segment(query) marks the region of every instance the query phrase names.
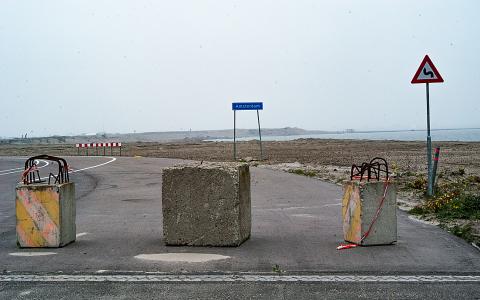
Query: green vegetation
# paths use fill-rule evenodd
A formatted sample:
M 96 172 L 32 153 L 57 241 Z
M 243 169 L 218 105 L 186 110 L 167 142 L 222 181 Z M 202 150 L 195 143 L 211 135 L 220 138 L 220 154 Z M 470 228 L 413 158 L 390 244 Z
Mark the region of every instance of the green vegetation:
M 425 197 L 423 203 L 410 210 L 411 214 L 426 216 L 432 216 L 440 222 L 440 226 L 469 242 L 480 242 L 480 236 L 472 224 L 479 224 L 480 218 L 480 177 L 475 175 L 471 176 L 466 176 L 464 168 L 460 170 L 439 174 L 440 182 L 436 187 L 435 194 L 431 197 Z M 426 180 L 420 177 L 416 177 L 412 182 L 405 184 L 405 188 L 412 189 L 423 193 L 426 188 Z
M 426 176 L 416 176 L 416 178 L 412 181 L 407 181 L 405 184 L 404 190 L 405 189 L 422 190 L 426 190 L 427 185 L 427 181 L 425 177 Z
M 413 214 L 435 214 L 436 217 L 441 220 L 465 219 L 474 220 L 480 220 L 480 194 L 472 191 L 471 183 L 469 178 L 446 183 L 438 186 L 434 196 L 426 199 L 423 204 L 414 208 L 410 212 Z
M 453 234 L 471 243 L 471 242 L 475 242 L 477 238 L 479 237 L 475 235 L 472 224 L 468 223 L 469 224 L 461 225 L 456 225 L 452 227 L 445 226 L 441 226 Z
M 314 177 L 318 175 L 318 173 L 314 170 L 295 169 L 294 169 L 290 170 L 289 171 L 289 172 L 294 174 L 301 175 L 309 177 Z
M 282 270 L 278 264 L 276 264 L 272 267 L 272 271 L 275 273 L 276 273 L 280 274 L 285 272 L 286 271 Z

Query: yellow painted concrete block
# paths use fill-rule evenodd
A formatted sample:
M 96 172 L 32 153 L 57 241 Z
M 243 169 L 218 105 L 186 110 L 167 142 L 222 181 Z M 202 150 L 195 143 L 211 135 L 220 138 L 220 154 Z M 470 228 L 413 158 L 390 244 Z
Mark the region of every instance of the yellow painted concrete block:
M 353 184 L 346 184 L 344 187 L 344 195 L 342 201 L 342 210 L 343 222 L 344 240 L 359 244 L 361 240 L 361 211 L 360 192 L 359 187 Z
M 16 222 L 17 244 L 20 247 L 60 247 L 74 241 L 76 233 L 75 216 L 75 187 L 73 183 L 66 183 L 64 184 L 53 185 L 39 184 L 25 185 L 21 184 L 16 187 Z
M 342 201 L 343 231 L 345 241 L 351 242 L 360 245 L 373 245 L 390 244 L 396 242 L 397 238 L 396 198 L 397 188 L 395 182 L 390 182 L 387 185 L 383 182 L 362 182 L 354 180 L 344 183 L 344 195 Z M 381 204 L 384 197 L 383 204 Z M 380 210 L 377 209 L 381 206 Z

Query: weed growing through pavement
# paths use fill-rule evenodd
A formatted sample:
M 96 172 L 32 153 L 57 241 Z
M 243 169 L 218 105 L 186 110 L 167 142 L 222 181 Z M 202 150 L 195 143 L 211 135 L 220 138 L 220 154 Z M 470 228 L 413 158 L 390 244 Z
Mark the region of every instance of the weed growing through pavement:
M 273 272 L 276 273 L 280 274 L 286 272 L 282 270 L 278 264 L 275 264 L 272 269 Z

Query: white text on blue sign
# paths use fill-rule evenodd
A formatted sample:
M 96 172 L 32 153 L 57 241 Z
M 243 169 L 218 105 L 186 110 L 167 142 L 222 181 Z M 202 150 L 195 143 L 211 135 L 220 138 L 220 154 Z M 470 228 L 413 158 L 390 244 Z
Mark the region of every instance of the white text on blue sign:
M 240 103 L 232 103 L 232 110 L 263 110 L 263 102 L 242 102 Z

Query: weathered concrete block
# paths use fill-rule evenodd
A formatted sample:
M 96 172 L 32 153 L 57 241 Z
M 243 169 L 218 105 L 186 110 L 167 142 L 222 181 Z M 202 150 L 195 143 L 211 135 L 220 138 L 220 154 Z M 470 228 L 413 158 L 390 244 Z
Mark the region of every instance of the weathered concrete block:
M 74 183 L 65 183 L 52 185 L 42 184 L 32 184 L 28 185 L 20 184 L 16 186 L 16 222 L 17 244 L 20 247 L 62 247 L 76 240 L 76 228 L 75 219 L 76 215 L 75 200 L 75 188 Z
M 165 244 L 170 245 L 215 246 L 237 246 L 249 238 L 251 231 L 251 202 L 249 165 L 236 163 L 205 163 L 197 165 L 185 165 L 163 169 L 162 182 L 163 232 Z
M 391 182 L 386 186 L 384 182 L 371 182 L 349 181 L 344 184 L 344 195 L 342 205 L 344 239 L 349 242 L 361 245 L 369 245 L 390 244 L 397 241 L 397 226 L 396 211 L 397 207 L 396 203 L 397 185 Z M 374 219 L 382 199 L 386 189 L 386 193 L 384 202 L 377 219 L 373 224 L 368 236 L 362 240 L 362 238 L 368 230 Z

